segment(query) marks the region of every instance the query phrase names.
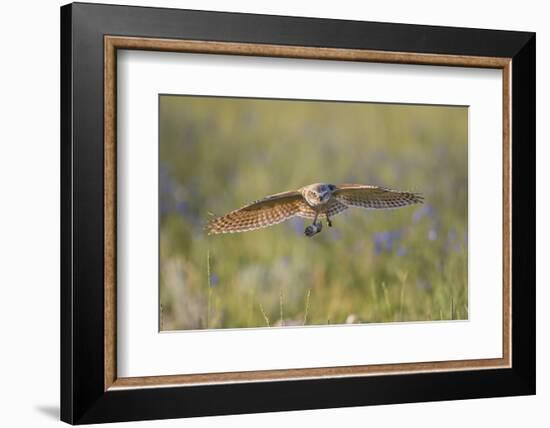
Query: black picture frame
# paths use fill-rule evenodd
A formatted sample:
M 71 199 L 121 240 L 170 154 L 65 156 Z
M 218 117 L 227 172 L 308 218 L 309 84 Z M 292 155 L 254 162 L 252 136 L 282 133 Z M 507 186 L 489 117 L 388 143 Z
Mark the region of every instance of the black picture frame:
M 61 420 L 76 424 L 339 407 L 535 394 L 535 33 L 245 14 L 76 3 L 61 7 Z M 104 390 L 104 181 L 103 121 L 104 117 L 104 35 L 358 49 L 436 54 L 505 57 L 512 59 L 512 265 L 512 368 L 337 378 L 117 390 Z

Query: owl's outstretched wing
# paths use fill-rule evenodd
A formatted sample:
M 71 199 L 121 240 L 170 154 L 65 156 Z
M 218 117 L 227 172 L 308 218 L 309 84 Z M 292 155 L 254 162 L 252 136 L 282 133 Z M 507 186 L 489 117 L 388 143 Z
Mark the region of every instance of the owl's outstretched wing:
M 207 226 L 208 234 L 218 234 L 242 232 L 263 228 L 277 224 L 299 214 L 306 204 L 301 194 L 295 191 L 290 191 L 272 195 L 247 205 L 241 208 L 214 219 Z
M 353 184 L 342 184 L 337 186 L 333 194 L 336 199 L 347 206 L 359 207 L 373 209 L 391 209 L 419 203 L 423 203 L 423 198 L 422 194 L 403 191 L 398 191 L 376 186 Z

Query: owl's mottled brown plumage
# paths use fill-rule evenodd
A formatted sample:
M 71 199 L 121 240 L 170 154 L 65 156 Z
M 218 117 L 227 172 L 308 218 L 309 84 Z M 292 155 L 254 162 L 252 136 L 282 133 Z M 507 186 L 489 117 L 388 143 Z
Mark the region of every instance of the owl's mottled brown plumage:
M 346 184 L 336 185 L 321 183 L 317 183 L 300 188 L 296 191 L 291 191 L 275 194 L 254 202 L 211 221 L 208 225 L 208 234 L 216 234 L 242 232 L 254 230 L 274 225 L 296 216 L 313 219 L 313 225 L 308 227 L 305 232 L 307 236 L 311 236 L 321 231 L 321 222 L 317 223 L 318 218 L 325 218 L 331 227 L 332 223 L 329 218 L 351 207 L 358 207 L 372 209 L 390 209 L 423 202 L 423 198 L 419 193 L 403 192 L 375 186 L 354 184 Z

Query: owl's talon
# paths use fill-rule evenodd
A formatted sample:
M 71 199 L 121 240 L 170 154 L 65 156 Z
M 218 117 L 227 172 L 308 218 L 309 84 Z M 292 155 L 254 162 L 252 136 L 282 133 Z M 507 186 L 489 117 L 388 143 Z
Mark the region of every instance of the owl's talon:
M 332 227 L 332 222 L 327 216 L 327 223 L 329 227 Z

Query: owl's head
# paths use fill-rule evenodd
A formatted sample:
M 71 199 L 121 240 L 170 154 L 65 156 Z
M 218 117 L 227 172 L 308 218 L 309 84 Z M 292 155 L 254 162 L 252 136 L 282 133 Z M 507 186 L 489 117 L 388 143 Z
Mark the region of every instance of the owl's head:
M 336 189 L 335 185 L 324 183 L 316 183 L 305 187 L 303 194 L 309 204 L 313 205 L 324 204 L 331 198 L 332 192 Z

